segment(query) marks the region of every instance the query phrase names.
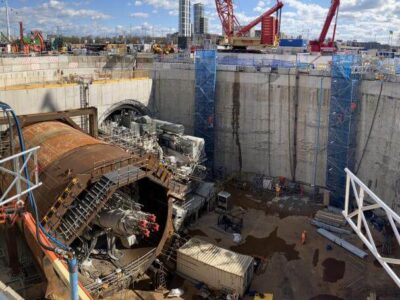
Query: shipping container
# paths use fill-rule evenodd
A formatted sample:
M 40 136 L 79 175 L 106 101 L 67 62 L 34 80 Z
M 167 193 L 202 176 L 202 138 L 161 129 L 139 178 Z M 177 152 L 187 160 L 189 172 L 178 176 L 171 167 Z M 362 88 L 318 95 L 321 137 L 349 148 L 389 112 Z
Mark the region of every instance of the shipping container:
M 226 290 L 237 293 L 243 296 L 245 292 L 251 283 L 254 271 L 254 261 L 252 257 L 236 253 L 229 250 L 218 247 L 212 244 L 196 238 L 192 238 L 177 251 L 177 272 L 183 276 L 205 284 L 213 289 L 220 290 Z
M 301 39 L 281 39 L 280 42 L 280 47 L 307 47 L 307 40 Z

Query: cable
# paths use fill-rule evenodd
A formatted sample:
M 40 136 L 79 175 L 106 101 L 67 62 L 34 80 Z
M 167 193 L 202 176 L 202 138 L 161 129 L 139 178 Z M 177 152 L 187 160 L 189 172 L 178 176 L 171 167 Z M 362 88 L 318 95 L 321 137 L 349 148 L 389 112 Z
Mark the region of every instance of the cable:
M 14 153 L 14 144 L 13 135 L 12 124 L 9 112 L 7 111 L 5 112 L 9 125 L 10 135 L 9 139 L 10 145 L 10 153 Z
M 65 254 L 65 252 L 69 252 L 67 259 L 68 267 L 70 274 L 71 299 L 75 300 L 78 299 L 78 270 L 76 258 L 74 253 L 71 248 L 63 244 L 47 232 L 40 223 L 39 218 L 36 202 L 32 191 L 28 191 L 28 198 L 34 214 L 36 222 L 36 238 L 39 244 L 42 248 L 55 253 L 60 254 Z M 22 130 L 20 125 L 19 120 L 15 113 L 8 104 L 0 101 L 0 106 L 3 110 L 11 112 L 14 119 L 17 130 L 20 145 L 22 153 L 22 158 L 24 166 L 24 172 L 26 179 L 26 183 L 29 190 L 30 184 L 29 185 L 30 180 L 28 166 L 26 162 L 26 158 L 24 153 L 26 149 L 23 137 Z M 51 247 L 44 244 L 40 236 L 40 231 L 55 245 L 59 248 Z
M 36 203 L 34 196 L 32 192 L 28 193 L 29 202 L 34 212 L 34 214 L 36 221 L 36 236 L 39 243 L 44 249 L 51 251 L 56 252 L 56 249 L 43 244 L 42 240 L 41 240 L 39 232 L 39 227 L 42 231 L 42 232 L 52 240 L 54 239 L 48 234 L 47 233 L 41 225 L 39 221 L 38 213 Z M 26 150 L 19 121 L 13 110 L 11 110 L 11 114 L 12 114 L 15 121 L 18 135 L 21 149 L 22 153 Z M 27 167 L 28 166 L 25 166 L 24 171 L 27 181 L 28 189 L 29 187 L 29 173 Z M 24 164 L 26 162 L 26 158 L 24 154 L 22 155 L 23 161 Z M 10 106 L 9 109 L 11 109 Z
M 367 138 L 365 145 L 363 149 L 362 154 L 359 161 L 358 165 L 355 171 L 355 175 L 357 175 L 366 152 L 367 147 L 369 143 L 369 142 L 372 132 L 375 122 L 379 106 L 381 99 L 383 88 L 384 82 L 382 79 L 381 82 L 380 90 L 376 107 L 374 113 L 372 121 Z
M 39 218 L 38 212 L 35 199 L 32 191 L 29 191 L 28 194 L 29 203 L 31 206 L 35 217 L 36 225 L 36 237 L 41 247 L 45 249 L 56 253 L 60 253 L 59 249 L 45 245 L 41 239 L 40 235 L 39 230 L 42 231 L 45 236 L 54 244 L 59 248 L 65 251 L 71 251 L 71 248 L 63 244 L 47 232 L 40 223 Z M 4 110 L 9 111 L 12 115 L 14 119 L 17 130 L 19 142 L 20 143 L 21 151 L 23 152 L 26 150 L 21 128 L 18 118 L 15 113 L 9 105 L 5 103 L 0 101 L 0 107 Z M 28 167 L 26 164 L 24 168 L 24 174 L 27 180 L 27 185 L 29 189 L 29 174 Z M 25 153 L 22 156 L 23 163 L 25 164 L 26 160 Z
M 288 143 L 289 163 L 290 171 L 292 179 L 293 180 L 295 180 L 295 171 L 293 165 L 293 157 L 291 145 L 291 103 L 290 105 L 291 97 L 291 87 L 290 72 L 291 68 L 289 68 L 288 75 Z

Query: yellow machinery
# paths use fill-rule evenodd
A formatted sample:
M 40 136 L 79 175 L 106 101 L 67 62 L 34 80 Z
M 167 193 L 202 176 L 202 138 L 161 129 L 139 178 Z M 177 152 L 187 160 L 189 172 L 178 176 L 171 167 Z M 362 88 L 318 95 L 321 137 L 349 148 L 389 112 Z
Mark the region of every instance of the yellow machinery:
M 165 54 L 167 55 L 175 52 L 174 48 L 170 45 L 166 45 L 162 46 L 160 44 L 156 43 L 155 42 L 152 46 L 152 50 L 154 54 Z

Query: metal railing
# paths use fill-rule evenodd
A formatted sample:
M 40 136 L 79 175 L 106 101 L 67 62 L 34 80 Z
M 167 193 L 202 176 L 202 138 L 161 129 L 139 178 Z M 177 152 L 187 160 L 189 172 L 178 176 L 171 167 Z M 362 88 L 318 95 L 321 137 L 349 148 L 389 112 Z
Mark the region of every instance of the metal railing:
M 233 56 L 225 56 L 223 57 L 218 57 L 218 65 L 224 65 L 247 66 L 252 66 L 262 68 L 260 67 L 281 68 L 291 68 L 295 69 L 297 67 L 297 63 L 295 61 L 291 61 L 275 59 L 259 58 L 255 57 L 249 58 L 241 58 Z
M 135 138 L 130 134 L 115 134 L 108 130 L 106 130 L 100 137 L 103 141 L 120 146 L 122 148 L 128 151 L 133 156 L 124 160 L 115 162 L 114 164 L 120 166 L 114 169 L 122 168 L 125 165 L 134 163 L 135 167 L 147 169 L 147 175 L 152 175 L 154 179 L 160 180 L 161 184 L 167 184 L 172 192 L 179 196 L 186 191 L 185 185 L 173 180 L 162 180 L 162 176 L 157 175 L 157 170 L 162 169 L 161 175 L 168 173 L 172 176 L 165 175 L 165 179 L 168 177 L 180 176 L 165 164 L 160 162 L 156 155 L 150 151 L 145 151 L 144 149 L 138 148 L 136 143 L 131 140 L 139 141 L 143 138 Z M 93 171 L 99 173 L 99 171 L 110 166 L 110 162 L 103 161 L 101 164 L 96 164 Z
M 0 161 L 0 172 L 3 176 L 7 174 L 11 179 L 7 188 L 0 197 L 0 206 L 3 206 L 15 200 L 20 201 L 24 195 L 37 188 L 42 184 L 39 180 L 39 174 L 37 153 L 40 147 L 36 147 L 31 149 L 30 149 L 5 158 Z M 32 179 L 25 178 L 25 167 L 33 164 L 33 169 L 29 169 L 29 175 Z
M 360 238 L 394 281 L 400 288 L 400 278 L 394 271 L 391 265 L 400 265 L 400 258 L 387 257 L 379 252 L 383 252 L 376 245 L 375 239 L 371 231 L 370 226 L 365 215 L 366 212 L 370 212 L 376 210 L 380 210 L 384 212 L 384 215 L 390 225 L 390 227 L 399 245 L 400 245 L 400 236 L 399 232 L 400 222 L 400 216 L 395 213 L 389 206 L 376 195 L 358 178 L 349 170 L 346 167 L 345 171 L 347 174 L 346 186 L 345 203 L 343 214 L 347 221 Z M 351 209 L 350 202 L 350 193 L 352 189 L 355 200 L 355 207 Z
M 118 269 L 110 274 L 95 281 L 86 285 L 86 289 L 92 293 L 100 292 L 104 286 L 111 286 L 111 289 L 119 288 L 118 287 L 117 283 L 122 282 L 131 278 L 136 279 L 136 277 L 145 271 L 152 263 L 156 257 L 156 249 L 154 248 L 142 256 L 132 261 L 132 262 L 120 269 Z
M 194 63 L 194 59 L 189 52 L 184 52 L 186 53 L 180 53 L 165 55 L 154 55 L 154 62 L 165 63 L 179 63 L 190 64 Z

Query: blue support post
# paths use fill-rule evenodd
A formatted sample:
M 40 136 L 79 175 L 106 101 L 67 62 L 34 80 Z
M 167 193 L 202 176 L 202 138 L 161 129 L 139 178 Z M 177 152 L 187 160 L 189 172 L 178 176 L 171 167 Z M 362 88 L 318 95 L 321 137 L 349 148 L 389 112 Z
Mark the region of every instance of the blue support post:
M 213 172 L 214 164 L 214 140 L 215 136 L 214 132 L 215 120 L 215 100 L 216 80 L 217 50 L 197 50 L 195 54 L 195 112 L 194 133 L 196 137 L 204 138 L 205 142 L 205 153 L 207 157 L 207 166 L 210 171 Z
M 328 140 L 327 153 L 327 172 L 326 185 L 330 192 L 330 197 L 331 205 L 343 209 L 346 183 L 346 174 L 344 169 L 348 168 L 353 171 L 355 166 L 356 134 L 357 119 L 360 101 L 359 90 L 360 80 L 359 75 L 352 73 L 353 67 L 360 64 L 360 57 L 357 55 L 334 55 L 332 63 L 332 73 L 331 94 L 329 118 Z
M 70 276 L 71 300 L 79 300 L 78 293 L 78 266 L 77 261 L 75 257 L 68 259 L 68 268 Z

